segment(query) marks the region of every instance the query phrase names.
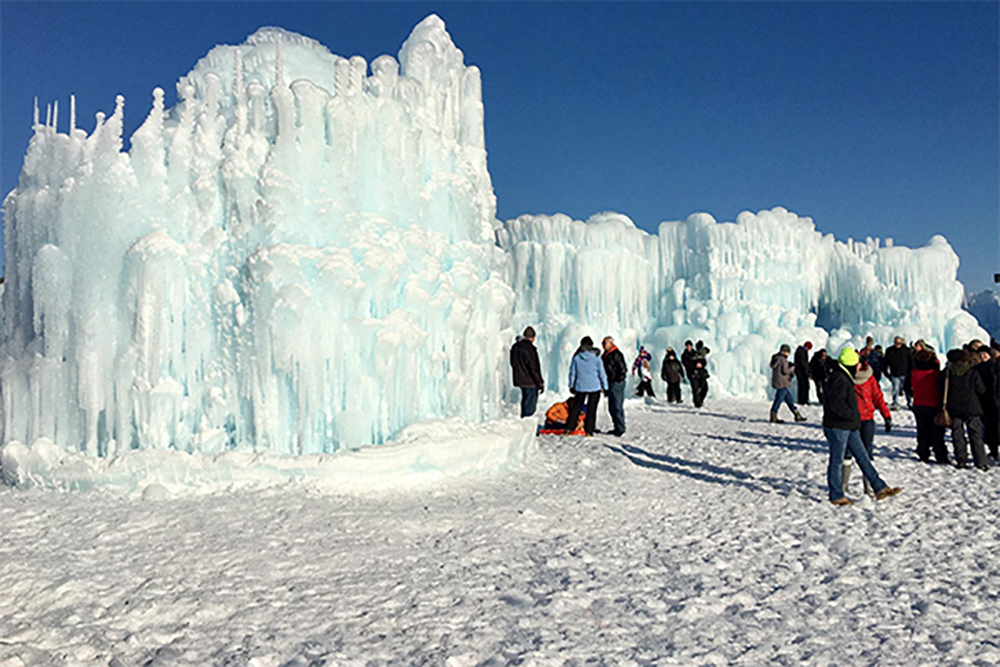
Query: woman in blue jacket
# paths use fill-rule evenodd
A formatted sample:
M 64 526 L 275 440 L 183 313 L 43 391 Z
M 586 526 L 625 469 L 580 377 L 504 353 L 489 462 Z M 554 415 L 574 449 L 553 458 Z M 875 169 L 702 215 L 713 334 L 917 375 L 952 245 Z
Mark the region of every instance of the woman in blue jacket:
M 607 391 L 609 386 L 603 363 L 590 337 L 585 335 L 571 362 L 569 378 L 569 388 L 573 395 L 570 400 L 569 414 L 566 425 L 576 425 L 583 406 L 586 402 L 586 412 L 584 425 L 585 435 L 592 436 L 595 430 L 597 410 L 601 393 Z

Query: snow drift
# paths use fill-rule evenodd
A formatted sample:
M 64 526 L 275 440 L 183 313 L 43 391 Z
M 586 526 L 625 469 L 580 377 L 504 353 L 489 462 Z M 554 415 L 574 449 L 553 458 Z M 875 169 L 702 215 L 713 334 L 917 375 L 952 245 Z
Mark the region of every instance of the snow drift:
M 914 250 L 874 241 L 841 243 L 816 231 L 812 221 L 778 208 L 719 224 L 706 215 L 662 224 L 656 236 L 640 230 L 624 215 L 605 212 L 581 223 L 564 216 L 524 216 L 501 225 L 486 160 L 480 72 L 465 62 L 439 18 L 432 15 L 416 26 L 396 57 L 340 58 L 314 40 L 276 28 L 262 28 L 241 45 L 215 47 L 177 84 L 178 104 L 167 110 L 162 89 L 154 89 L 152 108 L 124 151 L 122 97 L 109 117 L 100 112 L 90 133 L 79 127 L 71 98 L 67 132 L 59 132 L 59 106 L 35 113 L 34 132 L 17 187 L 3 205 L 7 281 L 3 295 L 3 443 L 44 443 L 88 457 L 112 458 L 158 449 L 212 456 L 234 451 L 294 456 L 328 455 L 363 445 L 388 443 L 418 421 L 458 418 L 472 425 L 504 416 L 507 348 L 521 326 L 535 325 L 550 387 L 563 388 L 568 358 L 581 334 L 618 336 L 624 348 L 641 340 L 658 353 L 689 338 L 702 338 L 712 349 L 713 392 L 754 397 L 766 393 L 766 359 L 779 343 L 807 339 L 831 346 L 872 332 L 883 339 L 896 332 L 944 347 L 982 333 L 973 318 L 961 310 L 962 288 L 956 279 L 958 258 L 942 237 Z

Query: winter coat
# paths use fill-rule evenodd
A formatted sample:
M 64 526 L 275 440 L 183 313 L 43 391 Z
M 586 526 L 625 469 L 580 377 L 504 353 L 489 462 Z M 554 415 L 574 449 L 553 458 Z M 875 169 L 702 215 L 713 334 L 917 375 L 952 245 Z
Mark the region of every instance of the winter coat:
M 691 381 L 692 385 L 698 382 L 706 382 L 710 375 L 705 366 L 702 365 L 694 367 L 688 375 L 689 380 Z
M 593 348 L 580 348 L 574 356 L 571 363 L 569 377 L 569 388 L 573 391 L 581 393 L 588 393 L 608 390 L 608 381 L 603 362 Z
M 894 345 L 885 350 L 884 355 L 884 359 L 885 367 L 890 377 L 905 377 L 909 375 L 912 369 L 913 363 L 913 357 L 911 349 L 905 345 L 898 347 Z
M 809 375 L 809 351 L 803 346 L 799 346 L 796 350 L 794 357 L 794 371 L 796 376 L 800 378 L 808 379 Z
M 870 367 L 866 368 L 858 368 L 854 378 L 855 389 L 861 422 L 874 420 L 876 408 L 885 420 L 891 419 L 891 413 L 884 399 L 883 393 Z
M 688 377 L 690 378 L 696 362 L 698 358 L 698 353 L 693 350 L 689 350 L 685 349 L 681 356 L 681 362 Z
M 625 381 L 628 373 L 627 366 L 623 353 L 616 347 L 612 346 L 610 350 L 606 351 L 603 356 L 602 360 L 608 383 L 616 383 Z
M 940 374 L 939 363 L 933 351 L 917 352 L 914 357 L 914 368 L 911 374 L 911 383 L 913 394 L 913 405 L 920 407 L 931 407 L 937 409 L 941 407 L 942 395 L 938 387 Z
M 770 368 L 772 369 L 771 386 L 775 389 L 786 389 L 790 387 L 793 374 L 793 366 L 789 363 L 786 355 L 780 352 L 773 355 L 770 362 Z
M 975 370 L 979 373 L 983 382 L 985 389 L 981 402 L 985 414 L 988 415 L 997 411 L 997 401 L 998 397 L 995 392 L 998 368 L 996 362 L 990 361 L 981 361 L 975 366 Z
M 869 365 L 877 381 L 880 380 L 885 370 L 884 363 L 884 357 L 881 351 L 873 350 L 867 357 Z
M 644 361 L 652 361 L 652 355 L 643 347 L 641 347 L 638 355 L 634 361 L 632 367 L 632 374 L 636 374 L 639 373 Z
M 948 381 L 947 408 L 952 417 L 967 419 L 983 415 L 983 409 L 979 397 L 987 392 L 981 377 L 975 369 L 974 358 L 970 355 L 963 355 L 951 364 L 941 373 L 938 384 L 943 394 L 945 381 Z M 949 358 L 954 356 L 949 352 Z
M 671 358 L 665 358 L 661 370 L 661 378 L 666 382 L 672 384 L 679 384 L 685 377 L 683 365 L 674 357 Z
M 513 370 L 513 386 L 529 388 L 533 387 L 543 389 L 544 383 L 537 351 L 532 341 L 526 338 L 522 338 L 513 345 L 510 351 L 510 364 Z
M 829 373 L 825 383 L 823 421 L 823 427 L 847 430 L 860 430 L 861 420 L 856 391 L 853 378 L 845 367 L 834 361 L 828 369 Z

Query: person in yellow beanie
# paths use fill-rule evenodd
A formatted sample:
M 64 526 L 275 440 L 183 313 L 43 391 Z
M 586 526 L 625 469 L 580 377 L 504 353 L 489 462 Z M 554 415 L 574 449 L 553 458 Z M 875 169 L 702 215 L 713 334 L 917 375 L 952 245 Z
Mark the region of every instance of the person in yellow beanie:
M 844 496 L 842 470 L 846 449 L 850 450 L 875 494 L 875 499 L 880 500 L 900 493 L 901 488 L 888 486 L 877 473 L 860 438 L 861 421 L 854 384 L 854 378 L 860 359 L 858 353 L 848 345 L 842 350 L 827 379 L 825 388 L 823 422 L 824 432 L 829 445 L 830 457 L 827 472 L 830 502 L 836 505 L 850 505 L 854 502 Z

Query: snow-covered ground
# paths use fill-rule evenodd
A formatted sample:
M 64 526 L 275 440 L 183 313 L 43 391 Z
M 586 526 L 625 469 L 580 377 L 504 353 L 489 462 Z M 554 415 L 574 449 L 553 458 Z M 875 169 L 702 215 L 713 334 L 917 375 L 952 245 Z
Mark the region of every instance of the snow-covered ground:
M 106 494 L 0 490 L 0 665 L 370 665 L 765 664 L 919 665 L 1000 663 L 1000 578 L 999 471 L 987 473 L 920 464 L 915 457 L 913 416 L 900 411 L 892 434 L 877 433 L 876 464 L 886 481 L 905 489 L 898 498 L 837 509 L 826 502 L 826 452 L 816 407 L 806 408 L 806 424 L 767 424 L 767 404 L 716 400 L 701 409 L 629 401 L 626 437 L 541 438 L 537 454 L 521 470 L 455 481 L 430 489 L 339 496 L 297 482 L 280 488 L 141 500 Z M 848 495 L 861 496 L 857 471 Z M 600 427 L 609 426 L 603 402 Z

